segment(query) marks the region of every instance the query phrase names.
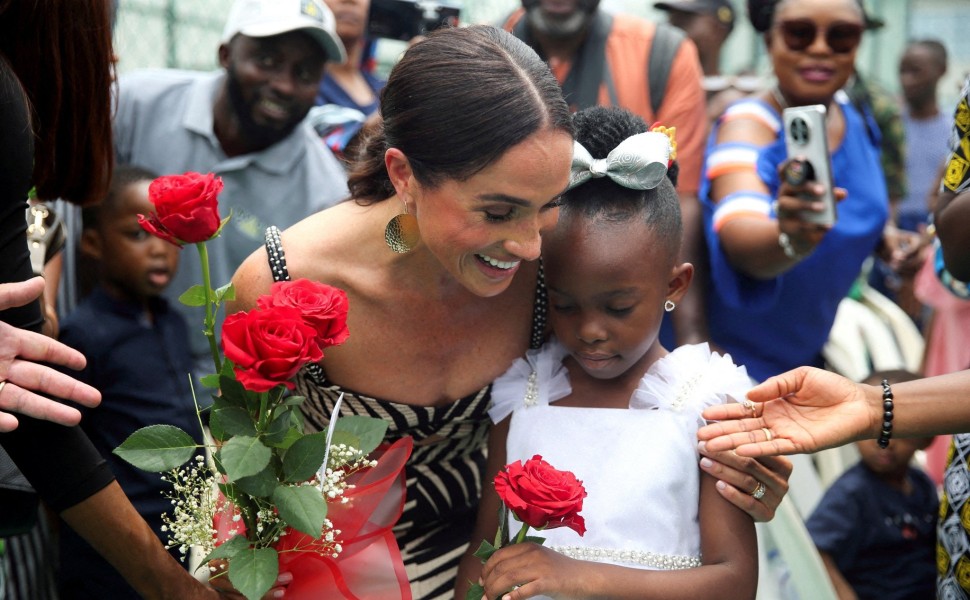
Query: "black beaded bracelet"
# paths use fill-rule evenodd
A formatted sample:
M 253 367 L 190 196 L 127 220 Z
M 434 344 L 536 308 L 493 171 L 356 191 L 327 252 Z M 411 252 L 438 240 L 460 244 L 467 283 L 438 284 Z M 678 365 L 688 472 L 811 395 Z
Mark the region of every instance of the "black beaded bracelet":
M 884 449 L 888 447 L 892 433 L 893 410 L 894 406 L 893 399 L 894 397 L 888 380 L 882 379 L 883 396 L 883 410 L 884 408 L 882 428 L 880 435 L 877 441 L 879 447 Z

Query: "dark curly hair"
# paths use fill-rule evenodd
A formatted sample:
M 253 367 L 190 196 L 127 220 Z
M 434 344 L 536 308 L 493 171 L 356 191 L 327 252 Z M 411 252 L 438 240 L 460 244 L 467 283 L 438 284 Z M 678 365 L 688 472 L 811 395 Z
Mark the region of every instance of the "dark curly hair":
M 679 198 L 675 190 L 679 166 L 675 161 L 668 170 L 666 179 L 653 189 L 635 190 L 618 185 L 607 177 L 593 178 L 563 194 L 563 215 L 577 215 L 588 218 L 598 218 L 616 221 L 624 221 L 640 217 L 667 247 L 672 259 L 677 256 L 681 244 L 682 226 Z M 613 149 L 630 136 L 648 131 L 648 127 L 641 118 L 624 109 L 613 107 L 597 107 L 586 109 L 575 114 L 573 120 L 576 141 L 582 144 L 593 158 L 605 158 Z

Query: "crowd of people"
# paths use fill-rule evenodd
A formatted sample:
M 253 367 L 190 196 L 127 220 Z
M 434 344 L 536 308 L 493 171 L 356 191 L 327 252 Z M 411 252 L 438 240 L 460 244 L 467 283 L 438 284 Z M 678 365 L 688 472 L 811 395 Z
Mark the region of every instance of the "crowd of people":
M 460 599 L 478 581 L 488 597 L 753 598 L 758 591 L 805 596 L 760 564 L 755 523 L 771 522 L 786 507 L 793 462 L 778 454 L 803 454 L 858 440 L 861 459 L 829 488 L 815 510 L 796 519 L 816 548 L 812 558 L 830 578 L 818 587 L 833 598 L 912 598 L 970 592 L 968 529 L 961 524 L 967 476 L 970 418 L 932 420 L 919 409 L 953 415 L 967 377 L 918 380 L 970 368 L 963 332 L 968 332 L 968 86 L 954 115 L 936 96 L 949 59 L 943 43 L 927 39 L 910 41 L 898 61 L 902 98 L 898 105 L 856 70 L 858 45 L 879 23 L 858 0 L 748 0 L 745 8 L 726 0 L 657 2 L 670 23 L 607 12 L 594 0 L 527 0 L 498 24 L 440 28 L 411 41 L 384 81 L 374 74 L 366 0 L 236 0 L 225 18 L 216 71 L 138 70 L 113 77 L 112 0 L 0 0 L 0 190 L 4 212 L 0 257 L 0 598 L 210 598 L 236 594 L 224 577 L 205 582 L 178 564 L 161 521 L 166 483 L 119 460 L 111 450 L 142 425 L 168 424 L 201 434 L 191 387 L 206 371 L 210 347 L 195 331 L 205 315 L 177 298 L 201 277 L 201 266 L 140 227 L 138 217 L 151 211 L 147 185 L 158 175 L 197 171 L 221 178 L 220 211 L 233 217 L 208 247 L 213 283 L 235 283 L 229 312 L 253 308 L 274 283 L 299 277 L 336 286 L 348 293 L 350 339 L 293 379 L 308 430 L 325 431 L 334 410 L 387 419 L 387 440 L 413 437 L 403 513 L 393 530 L 414 599 Z M 506 463 L 541 455 L 587 481 L 586 537 L 564 529 L 549 532 L 547 545 L 515 544 L 483 562 L 473 554 L 479 540 L 495 538 L 501 504 L 490 483 Z M 838 378 L 823 351 L 843 302 L 862 284 L 888 295 L 926 337 L 926 362 L 919 373 L 878 370 L 861 384 Z M 31 263 L 24 216 L 32 187 L 38 200 L 79 214 L 66 235 L 73 250 L 40 269 Z M 792 106 L 823 105 L 832 182 L 816 181 L 803 157 L 788 155 L 783 113 Z M 720 47 L 745 16 L 763 39 L 770 75 L 720 73 Z M 937 434 L 954 434 L 940 502 L 932 478 L 910 464 Z M 834 223 L 818 223 L 826 194 L 838 199 Z M 54 306 L 56 280 L 82 299 Z M 397 237 L 392 226 L 406 216 L 418 235 Z M 267 597 L 284 597 L 291 573 L 282 573 Z

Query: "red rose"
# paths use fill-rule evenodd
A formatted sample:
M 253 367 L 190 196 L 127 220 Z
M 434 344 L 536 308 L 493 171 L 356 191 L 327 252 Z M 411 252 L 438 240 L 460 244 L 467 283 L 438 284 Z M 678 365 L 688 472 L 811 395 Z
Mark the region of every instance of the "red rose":
M 518 519 L 535 529 L 571 528 L 582 536 L 585 532 L 584 518 L 578 514 L 582 510 L 583 500 L 587 495 L 582 483 L 570 472 L 556 470 L 539 455 L 535 455 L 524 463 L 517 461 L 508 465 L 496 476 L 494 484 L 499 497 Z
M 181 247 L 185 243 L 197 243 L 211 239 L 219 230 L 221 221 L 218 211 L 217 197 L 223 187 L 222 180 L 210 173 L 205 175 L 193 172 L 188 172 L 183 175 L 168 175 L 157 178 L 149 185 L 149 198 L 156 210 L 147 216 L 139 214 L 139 223 L 148 232 Z
M 315 329 L 303 321 L 297 308 L 273 307 L 267 309 L 236 313 L 227 317 L 222 327 L 222 340 L 225 356 L 234 363 L 236 377 L 246 389 L 257 392 L 267 391 L 279 384 L 285 384 L 290 390 L 296 386 L 289 381 L 306 363 L 319 361 L 323 354 L 317 342 L 317 333 Z
M 256 304 L 261 308 L 280 307 L 290 307 L 298 309 L 304 321 L 317 330 L 319 346 L 322 348 L 343 343 L 349 336 L 347 325 L 348 300 L 345 291 L 335 287 L 305 279 L 276 282 L 271 287 L 270 294 L 259 297 Z

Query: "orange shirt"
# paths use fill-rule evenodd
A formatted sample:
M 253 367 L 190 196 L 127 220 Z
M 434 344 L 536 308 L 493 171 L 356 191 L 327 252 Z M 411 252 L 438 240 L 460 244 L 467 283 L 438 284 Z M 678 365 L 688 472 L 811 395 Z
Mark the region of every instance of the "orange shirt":
M 706 129 L 706 98 L 702 86 L 702 75 L 696 47 L 690 40 L 685 38 L 678 49 L 669 72 L 668 84 L 657 115 L 651 110 L 648 89 L 648 55 L 657 26 L 648 20 L 627 15 L 613 15 L 612 27 L 606 41 L 605 56 L 619 106 L 639 115 L 649 126 L 658 121 L 662 126 L 676 126 L 677 157 L 680 167 L 678 191 L 682 193 L 697 193 L 700 181 Z M 560 84 L 564 82 L 571 66 L 569 61 L 554 65 L 553 72 Z M 509 32 L 525 13 L 520 9 L 511 15 L 503 26 Z M 610 96 L 606 86 L 600 84 L 598 104 L 605 106 L 611 105 Z

